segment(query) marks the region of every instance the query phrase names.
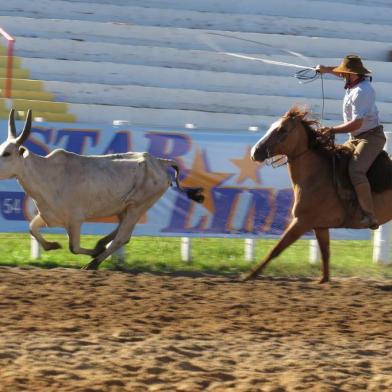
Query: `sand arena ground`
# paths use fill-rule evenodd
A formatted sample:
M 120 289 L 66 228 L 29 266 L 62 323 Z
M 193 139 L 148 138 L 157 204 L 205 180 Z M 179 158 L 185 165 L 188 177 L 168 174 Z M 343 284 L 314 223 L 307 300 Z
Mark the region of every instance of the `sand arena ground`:
M 253 282 L 239 283 L 228 277 L 204 276 L 199 277 L 144 274 L 131 274 L 107 271 L 96 272 L 60 269 L 48 270 L 38 269 L 0 268 L 0 391 L 71 391 L 282 391 L 392 391 L 392 282 L 357 279 L 336 279 L 330 284 L 322 286 L 308 279 L 281 279 L 261 278 Z

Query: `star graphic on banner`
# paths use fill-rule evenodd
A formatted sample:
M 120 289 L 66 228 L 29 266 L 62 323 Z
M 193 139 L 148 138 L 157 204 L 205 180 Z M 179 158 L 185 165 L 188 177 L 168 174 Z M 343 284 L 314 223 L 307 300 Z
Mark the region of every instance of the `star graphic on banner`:
M 212 193 L 214 188 L 215 188 L 234 174 L 228 173 L 219 173 L 210 171 L 207 159 L 206 154 L 199 150 L 195 154 L 191 169 L 188 171 L 185 179 L 180 182 L 183 187 L 202 187 L 205 198 L 203 205 L 206 209 L 212 213 L 216 212 Z
M 260 164 L 257 163 L 251 160 L 250 155 L 251 147 L 248 147 L 246 153 L 242 159 L 231 159 L 231 162 L 235 165 L 240 169 L 239 178 L 238 176 L 237 183 L 239 184 L 249 178 L 253 180 L 255 183 L 260 184 L 261 180 L 259 174 Z

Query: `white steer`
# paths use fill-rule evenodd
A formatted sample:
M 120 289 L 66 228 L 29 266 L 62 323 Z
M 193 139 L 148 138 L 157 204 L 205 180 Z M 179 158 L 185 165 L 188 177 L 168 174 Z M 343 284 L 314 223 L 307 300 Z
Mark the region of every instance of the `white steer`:
M 29 151 L 21 145 L 28 138 L 31 128 L 31 109 L 28 113 L 23 132 L 17 137 L 14 117 L 14 108 L 9 114 L 8 135 L 7 140 L 0 145 L 0 179 L 16 178 L 27 194 L 34 200 L 38 212 L 30 223 L 30 231 L 45 250 L 57 249 L 61 247 L 59 243 L 46 241 L 38 231 L 42 226 L 57 227 L 64 227 L 68 234 L 70 251 L 74 253 L 90 255 L 93 257 L 85 269 L 97 269 L 99 264 L 119 248 L 128 242 L 135 226 L 140 217 L 161 197 L 171 184 L 172 180 L 166 168 L 171 167 L 176 171 L 176 183 L 180 190 L 185 192 L 190 199 L 200 202 L 204 199 L 200 188 L 181 188 L 178 181 L 179 168 L 174 160 L 156 158 L 145 152 L 135 152 L 98 156 L 83 156 L 58 149 L 43 157 Z M 111 233 L 99 240 L 93 250 L 80 247 L 80 230 L 83 222 L 117 215 L 119 222 L 118 227 Z

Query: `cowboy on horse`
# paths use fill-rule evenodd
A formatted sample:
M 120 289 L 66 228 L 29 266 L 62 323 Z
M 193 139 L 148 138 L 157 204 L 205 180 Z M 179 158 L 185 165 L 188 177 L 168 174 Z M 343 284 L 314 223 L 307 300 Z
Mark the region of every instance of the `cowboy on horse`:
M 378 112 L 375 102 L 375 93 L 368 76 L 371 72 L 363 66 L 361 58 L 355 55 L 347 55 L 338 67 L 320 65 L 316 67 L 317 72 L 323 74 L 328 73 L 345 79 L 345 85 L 346 93 L 343 102 L 343 123 L 329 128 L 323 128 L 323 132 L 330 134 L 345 133 L 350 133 L 350 139 L 344 144 L 354 151 L 349 163 L 349 176 L 356 193 L 359 204 L 363 212 L 363 217 L 361 221 L 364 227 L 368 227 L 374 230 L 378 228 L 379 224 L 375 215 L 370 185 L 366 174 L 374 161 L 385 145 L 386 139 L 382 126 L 379 121 Z

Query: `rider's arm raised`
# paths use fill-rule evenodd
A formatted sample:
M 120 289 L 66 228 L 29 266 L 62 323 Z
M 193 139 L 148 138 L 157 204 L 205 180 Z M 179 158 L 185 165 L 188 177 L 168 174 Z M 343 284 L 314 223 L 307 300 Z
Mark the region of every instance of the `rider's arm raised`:
M 332 74 L 336 76 L 338 76 L 341 74 L 334 72 L 333 71 L 333 70 L 335 67 L 326 66 L 322 65 L 317 65 L 315 68 L 317 73 L 324 74 Z

